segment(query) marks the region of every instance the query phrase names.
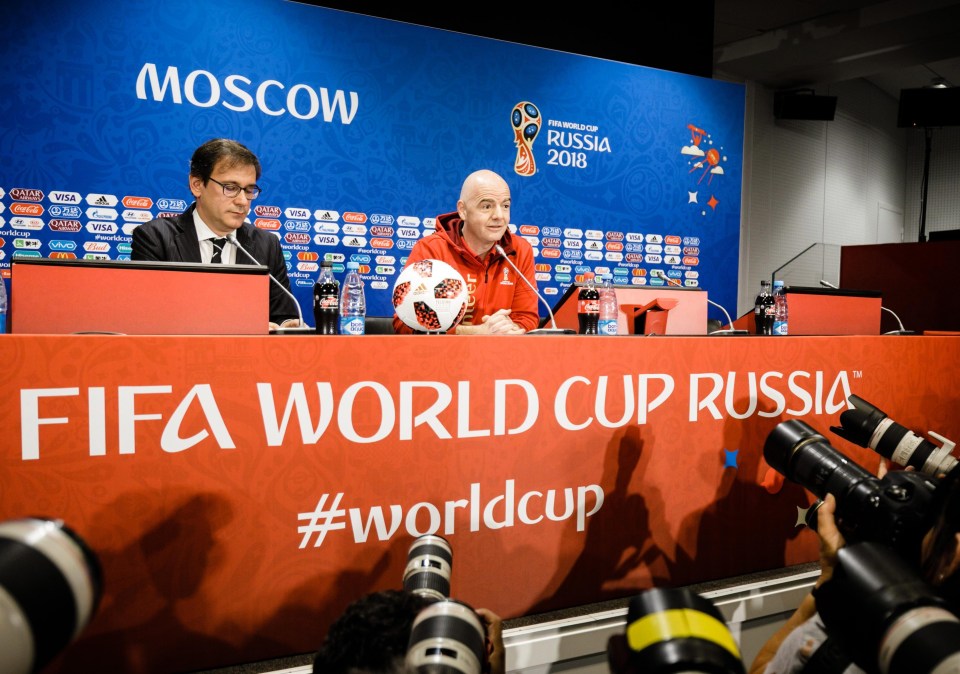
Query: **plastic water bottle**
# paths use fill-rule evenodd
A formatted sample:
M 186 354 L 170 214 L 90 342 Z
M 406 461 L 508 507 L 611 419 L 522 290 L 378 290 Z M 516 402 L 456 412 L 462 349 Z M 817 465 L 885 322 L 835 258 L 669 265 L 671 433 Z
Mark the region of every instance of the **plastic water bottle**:
M 609 273 L 602 276 L 603 282 L 599 290 L 600 295 L 599 300 L 599 310 L 598 333 L 601 335 L 618 335 L 619 309 L 616 291 L 612 284 L 612 277 Z
M 321 270 L 313 289 L 313 307 L 317 334 L 328 335 L 338 334 L 339 301 L 339 285 L 333 274 L 332 262 L 324 260 L 321 264 Z
M 769 281 L 764 279 L 760 283 L 760 290 L 756 298 L 754 313 L 756 335 L 771 335 L 774 316 L 774 300 L 771 290 Z
M 1 277 L 0 279 L 0 334 L 5 334 L 7 331 L 7 319 L 8 303 L 5 282 Z
M 776 280 L 774 283 L 774 317 L 772 335 L 783 336 L 788 335 L 788 312 L 787 299 L 784 288 L 784 284 L 782 280 Z
M 342 292 L 340 300 L 340 334 L 347 335 L 363 335 L 364 331 L 366 310 L 364 288 L 364 283 L 359 273 L 359 262 L 352 261 L 347 263 L 347 273 L 342 288 Z
M 587 279 L 585 285 L 581 287 L 578 293 L 578 312 L 579 334 L 590 335 L 598 335 L 599 309 L 599 293 L 594 282 L 594 276 L 591 274 Z

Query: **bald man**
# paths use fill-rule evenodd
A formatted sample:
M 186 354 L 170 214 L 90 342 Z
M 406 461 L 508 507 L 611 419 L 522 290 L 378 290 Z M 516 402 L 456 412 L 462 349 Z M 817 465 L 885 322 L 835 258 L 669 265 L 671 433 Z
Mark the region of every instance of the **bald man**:
M 511 199 L 510 190 L 505 180 L 495 172 L 484 169 L 470 174 L 463 183 L 456 211 L 437 216 L 434 233 L 419 240 L 411 251 L 407 264 L 426 259 L 438 259 L 448 263 L 460 272 L 468 286 L 468 308 L 462 321 L 448 332 L 458 334 L 523 334 L 539 325 L 538 298 L 495 247 L 498 243 L 506 255 L 532 284 L 536 286 L 532 246 L 525 240 L 509 232 Z M 393 323 L 396 333 L 408 334 L 414 332 L 394 314 Z

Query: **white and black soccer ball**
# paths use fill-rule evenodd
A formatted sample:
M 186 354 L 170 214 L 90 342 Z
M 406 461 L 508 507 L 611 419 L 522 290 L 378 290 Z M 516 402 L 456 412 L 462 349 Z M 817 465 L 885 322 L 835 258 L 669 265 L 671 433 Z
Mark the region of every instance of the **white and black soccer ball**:
M 398 276 L 394 285 L 392 300 L 397 316 L 408 326 L 417 332 L 446 332 L 456 325 L 463 319 L 468 303 L 467 285 L 461 274 L 448 263 L 435 259 L 424 259 L 407 265 Z

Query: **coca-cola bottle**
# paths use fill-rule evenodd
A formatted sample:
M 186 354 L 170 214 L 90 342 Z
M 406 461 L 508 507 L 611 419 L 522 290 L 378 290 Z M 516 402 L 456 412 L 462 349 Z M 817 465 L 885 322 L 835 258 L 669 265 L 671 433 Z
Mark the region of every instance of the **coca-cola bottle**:
M 771 290 L 770 281 L 765 280 L 761 280 L 760 285 L 760 290 L 755 301 L 755 322 L 756 334 L 761 335 L 772 335 L 772 330 L 774 314 L 774 299 Z
M 598 331 L 600 295 L 598 290 L 595 284 L 593 275 L 589 275 L 585 283 L 580 289 L 578 295 L 578 308 L 579 334 L 590 335 L 597 335 Z
M 324 260 L 321 264 L 321 270 L 313 289 L 313 299 L 314 315 L 316 326 L 316 333 L 324 335 L 338 335 L 338 324 L 340 319 L 339 310 L 339 284 L 333 274 L 332 262 Z

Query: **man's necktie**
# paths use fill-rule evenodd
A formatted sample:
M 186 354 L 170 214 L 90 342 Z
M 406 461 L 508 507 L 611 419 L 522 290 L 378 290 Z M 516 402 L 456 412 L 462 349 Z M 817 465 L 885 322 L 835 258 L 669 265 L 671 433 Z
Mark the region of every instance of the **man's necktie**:
M 211 263 L 222 263 L 222 256 L 223 248 L 226 246 L 228 239 L 224 238 L 217 238 L 212 240 L 214 251 L 214 253 L 211 259 Z

